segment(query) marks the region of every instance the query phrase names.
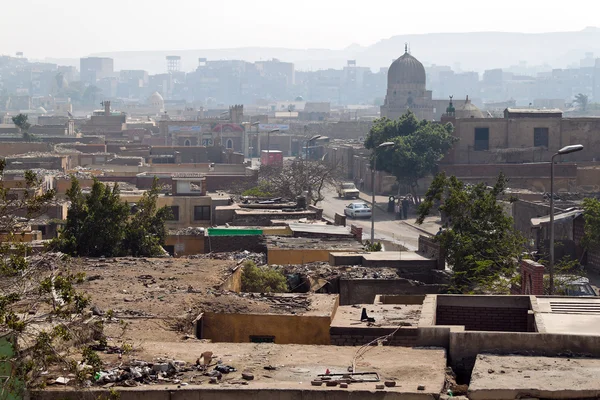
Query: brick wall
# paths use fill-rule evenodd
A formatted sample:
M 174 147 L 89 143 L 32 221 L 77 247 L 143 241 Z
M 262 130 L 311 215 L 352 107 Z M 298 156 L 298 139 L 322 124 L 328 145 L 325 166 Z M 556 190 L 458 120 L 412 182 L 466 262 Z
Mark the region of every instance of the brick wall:
M 543 295 L 544 293 L 543 278 L 545 267 L 537 262 L 530 260 L 521 260 L 520 264 L 521 276 L 521 294 L 528 295 Z
M 389 334 L 395 330 L 392 328 L 346 328 L 334 327 L 330 329 L 331 345 L 342 346 L 362 346 L 380 337 Z M 411 347 L 417 345 L 418 330 L 415 328 L 400 328 L 391 339 L 382 344 L 386 346 L 390 346 Z
M 416 284 L 410 280 L 401 278 L 393 279 L 345 279 L 341 278 L 339 282 L 340 305 L 363 304 L 372 304 L 376 296 L 380 294 L 387 295 L 398 294 L 407 295 L 434 294 L 445 293 L 446 289 L 446 285 L 442 285 Z
M 250 235 L 246 236 L 211 236 L 206 238 L 205 243 L 205 253 L 213 252 L 215 253 L 224 252 L 242 251 L 246 250 L 251 252 L 266 253 L 266 247 L 263 235 Z
M 418 242 L 418 252 L 428 257 L 437 259 L 437 269 L 441 270 L 445 270 L 445 251 L 441 247 L 439 243 L 435 242 L 432 238 L 421 235 L 420 234 Z
M 524 308 L 496 307 L 478 307 L 460 306 L 438 305 L 436 313 L 436 325 L 455 325 L 464 326 L 466 331 L 494 331 L 517 332 L 528 332 L 528 309 Z

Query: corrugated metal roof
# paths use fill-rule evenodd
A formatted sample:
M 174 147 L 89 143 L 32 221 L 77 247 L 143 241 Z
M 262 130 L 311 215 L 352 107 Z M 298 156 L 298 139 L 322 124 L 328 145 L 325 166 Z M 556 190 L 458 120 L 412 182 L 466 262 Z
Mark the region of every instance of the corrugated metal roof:
M 583 210 L 579 209 L 575 209 L 577 210 L 573 210 L 558 214 L 555 214 L 554 219 L 554 223 L 563 222 L 567 219 L 574 219 L 579 216 L 583 214 Z M 534 227 L 538 226 L 542 224 L 548 224 L 550 221 L 550 215 L 538 218 L 532 218 L 531 221 L 532 226 Z
M 331 235 L 340 235 L 347 236 L 351 234 L 350 230 L 348 227 L 332 225 L 312 224 L 293 223 L 289 224 L 289 228 L 294 232 L 315 233 L 319 233 Z

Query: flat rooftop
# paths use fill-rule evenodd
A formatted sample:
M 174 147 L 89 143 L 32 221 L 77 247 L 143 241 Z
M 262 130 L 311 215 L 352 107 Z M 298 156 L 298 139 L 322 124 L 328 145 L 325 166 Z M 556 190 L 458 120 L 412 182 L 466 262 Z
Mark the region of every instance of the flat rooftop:
M 422 304 L 359 304 L 361 305 L 339 306 L 332 322 L 331 327 L 339 328 L 346 327 L 354 328 L 361 327 L 376 327 L 387 328 L 408 327 L 417 328 L 419 320 L 421 314 Z M 360 321 L 361 313 L 363 308 L 366 309 L 368 317 L 375 319 L 375 322 L 369 323 Z
M 600 298 L 584 297 L 536 297 L 535 315 L 539 332 L 565 334 L 600 335 Z
M 600 390 L 600 380 L 598 380 L 598 370 L 600 370 L 600 359 L 534 357 L 509 355 L 503 356 L 480 354 L 476 360 L 469 388 L 469 400 L 498 400 L 524 398 L 563 399 L 570 398 L 596 398 Z
M 363 251 L 363 245 L 355 239 L 339 238 L 323 238 L 279 237 L 269 237 L 267 240 L 267 248 L 292 249 L 305 249 L 350 250 Z
M 122 398 L 131 398 L 128 392 L 160 391 L 164 390 L 190 393 L 190 399 L 193 393 L 208 393 L 212 391 L 247 391 L 253 398 L 258 394 L 252 390 L 279 390 L 272 398 L 285 399 L 299 398 L 297 391 L 330 391 L 339 396 L 341 391 L 352 392 L 360 398 L 389 398 L 383 392 L 395 393 L 394 399 L 435 398 L 442 391 L 445 380 L 446 357 L 444 350 L 435 348 L 419 349 L 400 347 L 373 347 L 356 361 L 356 372 L 377 372 L 381 382 L 350 383 L 347 388 L 321 386 L 317 387 L 311 385 L 311 381 L 328 369 L 333 373 L 347 374 L 356 354 L 356 348 L 339 346 L 318 346 L 239 343 L 208 343 L 196 340 L 173 342 L 163 341 L 145 342 L 140 351 L 126 359 L 119 360 L 116 355 L 102 355 L 108 367 L 126 366 L 133 359 L 151 362 L 159 356 L 164 359 L 181 360 L 193 365 L 201 354 L 208 351 L 213 352 L 213 360 L 221 360 L 223 364 L 235 367 L 238 371 L 225 374 L 219 384 L 207 385 L 209 378 L 201 375 L 198 371 L 186 372 L 179 379 L 189 385 L 179 388 L 175 384 L 165 382 L 161 384 L 145 385 L 133 388 L 118 387 Z M 54 385 L 34 394 L 35 399 L 42 400 L 59 398 L 52 395 L 61 392 L 73 392 L 76 388 Z M 376 391 L 376 384 L 382 384 L 386 380 L 396 380 L 396 386 Z M 252 373 L 255 377 L 245 385 L 240 385 L 242 372 Z M 273 366 L 275 370 L 265 370 L 265 366 Z M 425 390 L 418 390 L 419 385 L 423 385 Z M 295 393 L 280 393 L 289 390 Z
M 395 251 L 384 251 L 380 252 L 372 252 L 363 254 L 363 259 L 367 261 L 428 261 L 432 259 L 419 253 L 411 251 L 401 251 L 403 252 Z

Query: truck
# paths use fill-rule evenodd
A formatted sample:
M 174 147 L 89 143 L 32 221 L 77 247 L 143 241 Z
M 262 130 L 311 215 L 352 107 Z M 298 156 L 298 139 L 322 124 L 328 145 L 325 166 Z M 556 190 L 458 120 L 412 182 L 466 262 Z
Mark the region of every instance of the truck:
M 261 153 L 261 164 L 263 165 L 267 165 L 282 166 L 283 164 L 283 155 L 282 151 L 272 150 L 263 150 Z
M 338 188 L 337 193 L 338 191 L 338 197 L 348 199 L 352 198 L 357 199 L 359 198 L 359 194 L 360 194 L 359 190 L 357 189 L 354 183 L 350 182 L 344 182 L 339 185 Z

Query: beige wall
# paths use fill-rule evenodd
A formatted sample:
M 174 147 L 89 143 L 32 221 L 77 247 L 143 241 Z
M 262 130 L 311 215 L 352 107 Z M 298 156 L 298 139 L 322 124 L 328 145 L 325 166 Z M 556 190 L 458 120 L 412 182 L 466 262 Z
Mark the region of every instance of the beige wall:
M 204 313 L 202 320 L 202 339 L 210 339 L 214 342 L 222 342 L 245 343 L 250 342 L 250 336 L 275 336 L 275 344 L 282 344 L 330 345 L 330 332 L 331 316 L 309 316 L 266 314 Z

